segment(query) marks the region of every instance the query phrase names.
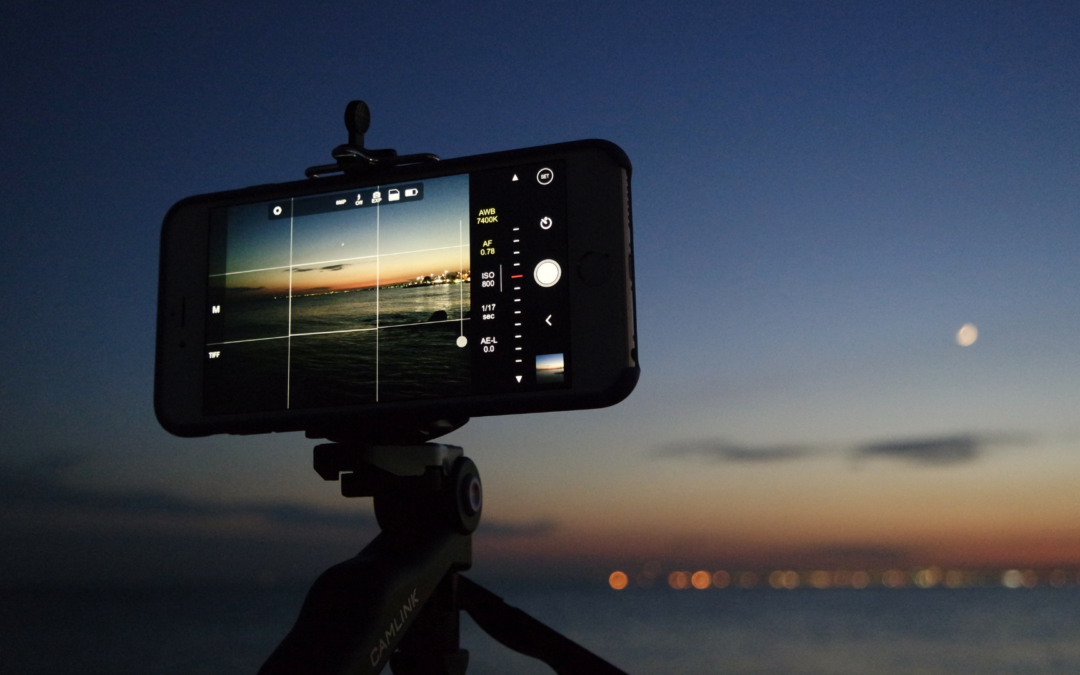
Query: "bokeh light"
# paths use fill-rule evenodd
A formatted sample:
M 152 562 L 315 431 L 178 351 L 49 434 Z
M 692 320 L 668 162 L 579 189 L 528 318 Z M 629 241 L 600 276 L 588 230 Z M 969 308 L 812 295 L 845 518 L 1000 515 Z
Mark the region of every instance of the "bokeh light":
M 816 570 L 810 573 L 809 582 L 812 587 L 816 589 L 827 589 L 831 587 L 833 582 L 833 576 L 830 572 L 822 570 Z
M 686 572 L 680 571 L 674 571 L 669 574 L 668 581 L 671 588 L 678 590 L 686 589 L 689 585 L 689 576 Z
M 999 583 L 1006 588 L 1035 588 L 1041 585 L 1056 589 L 1080 585 L 1080 571 L 1066 568 L 993 570 L 987 569 L 947 569 L 935 565 L 911 569 L 865 570 L 802 570 L 778 569 L 764 572 L 750 571 L 675 570 L 666 575 L 670 587 L 678 590 L 691 589 L 706 590 L 710 588 L 722 589 L 731 587 L 749 589 L 763 587 L 781 590 L 791 590 L 803 587 L 823 590 L 836 589 L 864 589 L 877 585 L 892 589 L 911 587 L 926 589 L 940 588 L 957 589 L 980 587 Z M 658 577 L 661 570 L 659 563 L 649 563 L 641 573 L 612 572 L 608 582 L 613 589 L 622 590 L 645 578 Z
M 739 586 L 746 589 L 753 588 L 758 585 L 758 576 L 756 573 L 747 571 L 740 574 L 739 579 Z
M 915 584 L 920 588 L 932 588 L 938 585 L 941 581 L 943 577 L 942 571 L 936 567 L 928 567 L 930 568 L 921 569 L 915 572 L 914 577 Z

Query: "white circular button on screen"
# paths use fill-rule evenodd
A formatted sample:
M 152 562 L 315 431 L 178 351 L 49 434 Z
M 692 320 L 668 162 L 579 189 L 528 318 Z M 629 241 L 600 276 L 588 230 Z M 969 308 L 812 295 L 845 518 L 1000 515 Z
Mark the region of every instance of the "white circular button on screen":
M 553 171 L 549 168 L 543 168 L 538 171 L 537 176 L 537 180 L 539 184 L 543 185 L 547 185 L 551 183 L 553 179 Z
M 282 209 L 280 206 L 275 206 L 273 209 L 274 216 L 281 215 L 282 211 Z
M 543 287 L 550 287 L 557 283 L 561 276 L 561 268 L 557 262 L 550 259 L 539 262 L 534 270 L 534 278 L 537 284 Z
M 468 342 L 467 338 L 463 334 L 456 339 L 456 344 L 460 349 L 466 346 Z

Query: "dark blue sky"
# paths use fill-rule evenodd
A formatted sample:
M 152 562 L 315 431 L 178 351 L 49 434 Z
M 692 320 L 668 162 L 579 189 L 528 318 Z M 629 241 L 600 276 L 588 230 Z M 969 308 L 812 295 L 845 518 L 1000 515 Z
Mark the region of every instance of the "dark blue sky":
M 812 546 L 892 543 L 903 550 L 937 551 L 910 516 L 874 515 L 872 504 L 899 505 L 919 493 L 919 509 L 945 511 L 958 494 L 979 495 L 935 536 L 977 531 L 987 542 L 979 560 L 1005 559 L 1027 523 L 1044 523 L 1040 536 L 1063 551 L 1080 543 L 1080 531 L 1045 514 L 1076 511 L 1065 487 L 1080 476 L 1075 405 L 1080 387 L 1080 115 L 1080 9 L 1072 2 L 428 3 L 50 3 L 16 2 L 0 28 L 3 81 L 0 245 L 6 276 L 0 339 L 0 462 L 12 476 L 42 471 L 71 488 L 98 494 L 165 495 L 252 516 L 245 504 L 287 503 L 334 512 L 350 507 L 310 472 L 309 442 L 299 437 L 174 440 L 155 424 L 151 404 L 158 233 L 168 206 L 186 195 L 299 178 L 345 138 L 340 116 L 347 100 L 364 97 L 374 109 L 369 146 L 456 156 L 597 136 L 620 144 L 633 160 L 642 382 L 630 400 L 610 411 L 477 420 L 451 437 L 479 460 L 490 496 L 486 525 L 535 534 L 490 549 L 510 556 L 544 549 L 555 559 L 661 558 L 691 539 L 703 560 L 725 551 L 777 551 L 778 541 Z M 877 463 L 856 473 L 842 458 L 849 447 L 959 436 L 979 441 L 969 461 L 931 468 Z M 747 465 L 706 463 L 734 447 L 762 452 L 780 446 L 808 449 L 789 461 Z M 837 524 L 799 540 L 806 523 L 774 514 L 777 493 L 788 506 Z M 195 508 L 187 536 L 229 527 L 254 535 Z M 977 344 L 958 348 L 953 335 L 967 321 L 980 327 Z M 6 532 L 22 532 L 26 508 L 7 505 Z M 663 448 L 688 443 L 703 450 L 675 457 Z M 180 526 L 153 516 L 154 537 Z M 1029 505 L 1006 515 L 995 511 L 1003 502 Z M 638 547 L 643 530 L 664 535 Z M 277 541 L 266 519 L 258 536 Z M 892 523 L 888 535 L 869 523 Z

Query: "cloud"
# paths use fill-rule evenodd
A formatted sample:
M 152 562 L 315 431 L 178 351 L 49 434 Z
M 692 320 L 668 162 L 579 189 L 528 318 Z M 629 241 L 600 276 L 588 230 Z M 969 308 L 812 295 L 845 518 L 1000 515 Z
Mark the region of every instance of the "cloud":
M 347 265 L 343 264 L 337 264 L 333 265 L 325 266 L 320 268 L 320 271 L 339 271 L 343 269 Z
M 702 458 L 719 462 L 754 464 L 779 463 L 803 459 L 814 455 L 835 454 L 846 454 L 858 461 L 881 458 L 898 459 L 925 466 L 947 466 L 977 461 L 991 446 L 1026 445 L 1036 440 L 1032 435 L 1017 433 L 976 434 L 970 433 L 959 433 L 955 435 L 899 438 L 848 446 L 816 446 L 793 444 L 754 446 L 738 444 L 719 439 L 680 442 L 659 447 L 657 455 L 680 458 Z
M 913 463 L 930 466 L 945 466 L 973 462 L 982 457 L 990 446 L 1005 445 L 1022 445 L 1030 443 L 1033 439 L 1026 434 L 1006 433 L 987 435 L 970 434 L 900 439 L 866 444 L 854 447 L 852 454 L 856 459 L 889 458 L 902 459 Z
M 111 516 L 156 516 L 213 518 L 236 517 L 256 517 L 270 524 L 290 524 L 352 527 L 374 527 L 374 518 L 365 513 L 354 513 L 286 503 L 247 503 L 225 504 L 201 501 L 168 494 L 145 491 L 97 491 L 68 485 L 61 481 L 54 461 L 48 464 L 22 468 L 0 467 L 0 506 L 69 508 L 84 513 L 102 513 Z M 64 469 L 71 464 L 59 465 Z
M 854 454 L 857 459 L 879 457 L 899 458 L 922 464 L 941 465 L 969 462 L 978 458 L 982 450 L 980 442 L 975 436 L 959 435 L 947 437 L 899 440 L 874 443 L 859 446 L 854 449 Z
M 668 445 L 661 448 L 659 454 L 671 457 L 698 457 L 717 461 L 741 463 L 765 463 L 782 462 L 799 459 L 808 456 L 812 451 L 810 447 L 797 445 L 753 446 L 738 445 L 721 440 L 701 440 L 703 441 L 686 442 Z
M 0 587 L 81 584 L 139 585 L 165 583 L 264 583 L 269 576 L 281 583 L 305 586 L 330 565 L 353 556 L 379 531 L 370 509 L 359 508 L 366 500 L 353 501 L 343 510 L 281 502 L 223 504 L 153 491 L 95 490 L 66 482 L 65 469 L 78 462 L 72 457 L 56 457 L 29 465 L 14 466 L 0 463 L 0 551 Z M 516 523 L 484 522 L 477 534 L 487 544 L 503 541 L 529 547 L 528 539 L 541 539 L 557 527 L 551 520 Z
M 78 463 L 78 459 L 59 457 L 44 460 L 32 466 L 14 467 L 0 465 L 0 508 L 31 509 L 38 507 L 58 508 L 103 516 L 111 522 L 130 516 L 154 516 L 213 519 L 244 517 L 255 518 L 271 525 L 292 525 L 377 530 L 377 523 L 369 512 L 329 509 L 284 502 L 264 502 L 216 503 L 150 491 L 111 491 L 91 490 L 67 484 L 61 480 L 63 471 Z M 556 529 L 556 524 L 548 519 L 522 523 L 483 522 L 481 532 L 488 537 L 530 537 L 545 536 Z
M 302 268 L 298 267 L 292 269 L 292 272 L 296 273 L 307 272 L 311 271 L 315 268 Z M 290 272 L 287 268 L 286 270 L 282 270 L 286 273 Z

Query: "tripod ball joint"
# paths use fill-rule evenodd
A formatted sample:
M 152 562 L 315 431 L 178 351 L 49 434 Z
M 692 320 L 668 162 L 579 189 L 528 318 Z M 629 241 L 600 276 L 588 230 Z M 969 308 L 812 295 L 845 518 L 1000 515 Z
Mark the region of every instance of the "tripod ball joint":
M 428 466 L 423 474 L 400 476 L 374 466 L 368 466 L 341 477 L 343 493 L 353 496 L 373 495 L 376 519 L 384 532 L 405 533 L 438 530 L 468 535 L 478 528 L 482 511 L 482 486 L 478 470 L 474 462 L 463 455 L 440 466 Z
M 468 457 L 461 457 L 456 460 L 453 470 L 453 483 L 457 520 L 456 529 L 463 534 L 470 534 L 479 526 L 483 503 L 482 485 L 477 467 Z

